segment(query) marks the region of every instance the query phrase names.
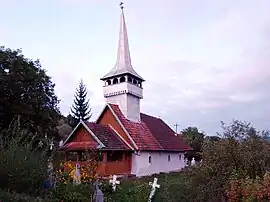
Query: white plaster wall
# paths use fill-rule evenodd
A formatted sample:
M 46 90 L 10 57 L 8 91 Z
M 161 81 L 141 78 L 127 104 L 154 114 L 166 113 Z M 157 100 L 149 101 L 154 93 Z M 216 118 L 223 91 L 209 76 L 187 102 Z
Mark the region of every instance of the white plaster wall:
M 128 83 L 119 83 L 121 84 L 117 84 L 109 86 L 104 86 L 104 98 L 105 96 L 107 102 L 112 104 L 116 104 L 119 106 L 121 111 L 126 118 L 132 121 L 136 122 L 140 122 L 140 99 L 142 95 L 142 89 L 138 87 Z M 141 96 L 137 96 L 133 94 L 130 94 L 126 93 L 131 91 L 129 90 L 135 90 L 139 90 L 135 93 L 141 93 Z
M 139 156 L 134 153 L 132 155 L 132 161 L 131 174 L 133 174 L 139 177 L 153 174 L 163 172 L 167 173 L 168 172 L 174 171 L 178 171 L 185 167 L 187 164 L 184 160 L 184 153 L 180 152 L 140 152 Z M 151 163 L 149 163 L 149 156 L 151 156 Z M 168 155 L 170 155 L 170 161 L 168 161 Z M 181 155 L 181 159 L 179 159 L 179 155 Z
M 120 83 L 111 85 L 107 85 L 103 87 L 104 96 L 106 97 L 115 95 L 119 94 L 130 93 L 134 95 L 140 97 L 138 98 L 143 98 L 143 89 L 135 85 L 131 84 L 127 82 L 122 82 L 124 83 Z

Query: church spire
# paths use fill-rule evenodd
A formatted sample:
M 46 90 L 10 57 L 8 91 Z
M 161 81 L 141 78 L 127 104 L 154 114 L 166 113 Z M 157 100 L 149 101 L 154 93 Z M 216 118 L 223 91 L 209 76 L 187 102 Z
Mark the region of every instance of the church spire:
M 127 30 L 124 13 L 123 9 L 123 7 L 124 9 L 122 1 L 120 4 L 121 11 L 120 18 L 120 28 L 118 45 L 117 58 L 117 60 L 114 68 L 107 74 L 100 80 L 104 80 L 108 78 L 123 74 L 130 74 L 142 80 L 144 79 L 136 73 L 132 66 L 131 62 L 130 51 L 129 47 Z

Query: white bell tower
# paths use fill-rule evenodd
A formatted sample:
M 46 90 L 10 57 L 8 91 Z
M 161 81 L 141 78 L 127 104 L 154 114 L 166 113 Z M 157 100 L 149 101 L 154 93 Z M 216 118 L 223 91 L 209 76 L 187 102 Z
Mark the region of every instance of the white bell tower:
M 132 66 L 131 61 L 128 39 L 127 31 L 123 9 L 123 3 L 120 4 L 121 9 L 120 22 L 120 29 L 118 47 L 117 60 L 115 65 L 113 69 L 100 79 L 106 83 L 103 87 L 104 95 L 107 103 L 117 104 L 125 117 L 130 120 L 136 122 L 140 122 L 140 101 L 143 97 L 143 93 L 142 82 L 145 80 L 137 73 L 136 73 Z

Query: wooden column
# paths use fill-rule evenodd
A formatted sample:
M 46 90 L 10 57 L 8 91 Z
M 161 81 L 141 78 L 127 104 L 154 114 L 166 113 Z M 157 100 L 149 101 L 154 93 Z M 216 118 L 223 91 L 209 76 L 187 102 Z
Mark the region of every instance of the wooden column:
M 103 162 L 107 162 L 107 152 L 103 152 Z
M 67 157 L 68 153 L 66 151 L 64 154 L 64 161 L 66 162 L 67 161 Z

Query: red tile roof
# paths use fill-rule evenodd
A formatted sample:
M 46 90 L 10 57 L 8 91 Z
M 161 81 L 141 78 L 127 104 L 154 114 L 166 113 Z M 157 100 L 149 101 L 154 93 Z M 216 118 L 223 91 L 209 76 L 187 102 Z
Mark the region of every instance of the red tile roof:
M 131 150 L 112 129 L 107 125 L 101 125 L 96 123 L 90 122 L 85 122 L 86 127 L 88 127 L 105 147 L 101 148 L 101 150 Z M 68 151 L 75 150 L 96 149 L 99 145 L 98 141 L 95 140 L 91 141 L 79 141 L 81 142 L 70 141 L 71 136 L 70 136 L 65 144 L 62 148 L 64 150 L 70 150 Z M 76 131 L 75 130 L 72 135 L 76 135 Z
M 86 124 L 89 128 L 97 137 L 105 146 L 106 147 L 102 149 L 104 150 L 130 150 L 130 149 L 120 138 L 108 125 L 102 125 L 95 123 L 91 122 L 87 122 Z
M 183 140 L 179 137 L 175 136 L 174 131 L 164 122 L 161 119 L 141 113 L 141 123 L 132 122 L 125 118 L 118 106 L 113 104 L 109 104 L 112 109 L 115 113 L 120 121 L 126 129 L 131 137 L 139 148 L 141 150 L 154 150 L 159 151 L 163 150 L 170 151 L 185 151 L 193 149 L 185 144 Z

